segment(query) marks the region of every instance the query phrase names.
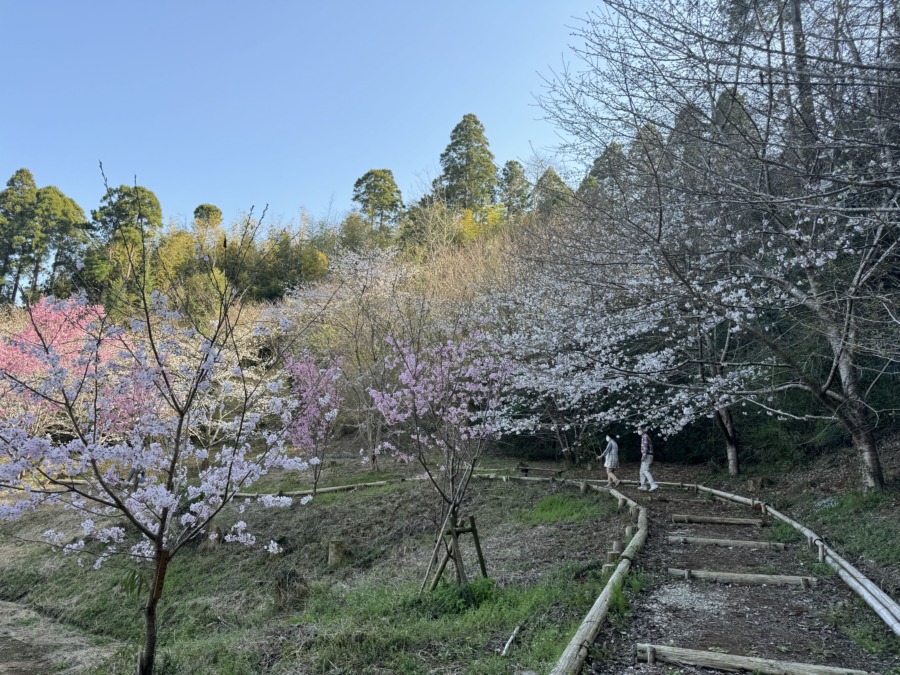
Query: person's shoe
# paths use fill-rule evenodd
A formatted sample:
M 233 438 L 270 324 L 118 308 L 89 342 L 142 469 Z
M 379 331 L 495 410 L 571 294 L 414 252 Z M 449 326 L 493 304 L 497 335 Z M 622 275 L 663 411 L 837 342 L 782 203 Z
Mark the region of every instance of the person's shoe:
M 620 479 L 617 479 L 614 484 L 617 488 L 620 485 L 621 481 Z
M 657 489 L 658 489 L 658 485 L 654 484 L 649 489 L 649 491 L 653 491 Z
M 643 486 L 638 487 L 638 490 L 643 491 L 647 491 L 648 489 L 647 487 L 642 485 Z

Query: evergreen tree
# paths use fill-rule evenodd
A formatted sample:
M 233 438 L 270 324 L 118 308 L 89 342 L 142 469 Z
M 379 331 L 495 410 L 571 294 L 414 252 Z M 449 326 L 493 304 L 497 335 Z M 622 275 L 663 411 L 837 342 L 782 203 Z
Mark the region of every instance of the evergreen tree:
M 622 145 L 614 141 L 606 146 L 600 156 L 595 159 L 590 170 L 578 189 L 578 197 L 581 202 L 595 211 L 601 212 L 607 210 L 622 191 L 627 172 L 627 159 Z
M 101 201 L 100 207 L 92 212 L 93 228 L 97 236 L 95 244 L 86 255 L 83 275 L 91 300 L 102 301 L 109 310 L 125 302 L 132 302 L 136 296 L 149 291 L 153 285 L 148 276 L 151 270 L 145 264 L 156 245 L 162 225 L 162 213 L 160 204 L 154 193 L 145 187 L 121 185 L 117 188 L 109 188 Z
M 75 291 L 78 285 L 79 270 L 88 244 L 88 223 L 84 212 L 80 206 L 55 186 L 48 186 L 38 189 L 35 211 L 36 228 L 41 232 L 40 244 L 36 241 L 32 248 L 33 252 L 30 286 L 30 295 L 33 302 L 40 293 L 38 286 L 43 281 L 43 291 L 58 297 L 67 297 Z
M 400 216 L 404 207 L 401 193 L 395 182 L 392 171 L 388 169 L 374 169 L 367 172 L 355 182 L 352 200 L 359 204 L 363 214 L 367 217 L 370 227 L 384 230 L 387 226 L 395 224 Z
M 503 167 L 501 171 L 499 188 L 501 201 L 506 210 L 507 219 L 513 219 L 528 211 L 531 187 L 525 175 L 524 168 L 520 162 L 510 159 Z
M 221 209 L 212 204 L 204 203 L 195 208 L 193 215 L 195 222 L 199 222 L 211 227 L 217 227 L 223 222 L 223 215 Z
M 535 207 L 538 213 L 544 216 L 554 215 L 571 202 L 574 193 L 564 182 L 559 175 L 552 167 L 548 167 L 538 180 L 535 186 L 534 195 Z
M 23 168 L 16 171 L 6 184 L 7 188 L 0 193 L 0 224 L 4 228 L 0 234 L 0 269 L 5 291 L 2 295 L 6 302 L 13 303 L 18 293 L 22 273 L 29 260 L 31 244 L 39 235 L 35 230 L 35 211 L 37 200 L 37 188 L 34 177 L 28 169 Z
M 474 114 L 466 114 L 458 125 L 452 130 L 450 143 L 440 156 L 442 171 L 440 179 L 448 206 L 459 209 L 469 209 L 475 213 L 477 217 L 483 217 L 489 206 L 493 204 L 497 182 L 497 171 L 492 153 L 489 148 L 483 126 Z
M 14 303 L 24 293 L 32 300 L 45 291 L 60 297 L 68 296 L 76 287 L 77 268 L 81 262 L 87 242 L 87 224 L 83 209 L 54 185 L 38 189 L 32 173 L 24 168 L 15 172 L 0 195 L 0 285 L 3 289 L 0 296 L 4 302 Z

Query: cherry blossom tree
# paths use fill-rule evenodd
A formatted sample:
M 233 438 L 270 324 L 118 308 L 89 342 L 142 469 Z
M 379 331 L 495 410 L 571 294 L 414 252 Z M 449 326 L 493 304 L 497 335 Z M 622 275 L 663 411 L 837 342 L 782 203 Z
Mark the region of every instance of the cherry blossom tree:
M 467 340 L 401 341 L 392 337 L 388 340 L 390 351 L 385 360 L 387 369 L 395 375 L 383 391 L 372 390 L 371 394 L 393 435 L 389 448 L 404 457 L 419 464 L 441 500 L 441 513 L 444 523 L 438 536 L 439 541 L 448 522 L 455 526 L 473 470 L 490 442 L 497 438 L 499 430 L 497 423 L 503 389 L 509 373 L 508 366 L 496 356 L 492 345 L 483 342 L 476 336 Z M 462 567 L 457 563 L 458 580 L 464 581 Z
M 301 457 L 308 461 L 312 471 L 314 495 L 321 477 L 326 451 L 343 398 L 339 390 L 339 383 L 342 373 L 339 361 L 325 368 L 320 368 L 313 357 L 307 353 L 295 360 L 287 357 L 286 370 L 291 379 L 291 392 L 295 401 L 296 409 L 288 424 L 287 430 L 289 440 L 300 452 Z
M 30 328 L 8 340 L 0 355 L 0 381 L 30 405 L 7 408 L 0 424 L 0 517 L 10 520 L 38 507 L 57 506 L 77 512 L 80 523 L 74 532 L 47 531 L 46 542 L 99 566 L 112 555 L 129 555 L 141 570 L 149 568 L 150 580 L 144 611 L 146 629 L 138 672 L 149 675 L 153 672 L 157 641 L 157 612 L 170 562 L 190 541 L 217 536 L 210 523 L 228 518 L 226 508 L 238 494 L 274 468 L 306 470 L 306 461 L 292 457 L 284 442 L 283 424 L 298 415 L 293 400 L 284 397 L 286 372 L 248 372 L 249 356 L 237 334 L 242 323 L 243 293 L 229 282 L 218 284 L 218 307 L 199 321 L 171 306 L 166 298 L 144 286 L 138 289 L 128 318 L 116 323 L 99 309 L 77 301 L 58 302 L 47 299 L 28 309 Z M 238 518 L 224 536 L 224 540 L 254 547 L 257 539 Z M 198 250 L 198 265 L 215 274 L 208 255 Z M 287 506 L 291 500 L 286 498 L 263 498 L 264 506 Z M 203 428 L 217 426 L 216 443 L 204 442 Z M 133 468 L 143 474 L 143 481 L 127 479 Z M 34 409 L 50 411 L 38 425 Z M 260 552 L 278 550 L 271 541 Z M 241 242 L 233 242 L 238 253 L 245 248 Z
M 341 359 L 342 425 L 354 427 L 361 444 L 360 456 L 376 470 L 384 448 L 385 423 L 372 398 L 370 390 L 384 390 L 389 374 L 385 366 L 385 357 L 388 353 L 387 338 L 402 322 L 406 306 L 410 302 L 408 286 L 412 276 L 411 268 L 399 260 L 396 252 L 389 249 L 375 249 L 362 252 L 344 251 L 332 261 L 329 277 L 320 283 L 293 291 L 278 312 L 282 320 L 293 327 L 292 332 L 301 334 L 302 347 L 321 360 Z
M 494 320 L 486 320 L 507 358 L 516 365 L 511 392 L 504 398 L 503 430 L 518 434 L 533 434 L 537 429 L 569 433 L 621 423 L 655 426 L 664 435 L 673 435 L 701 417 L 715 417 L 731 424 L 730 407 L 745 397 L 736 393 L 756 371 L 752 368 L 713 369 L 721 356 L 718 352 L 706 355 L 707 335 L 715 332 L 715 325 L 705 327 L 693 314 L 672 312 L 672 299 L 658 286 L 635 279 L 629 284 L 607 289 L 590 279 L 561 278 L 552 267 L 548 276 L 522 270 L 512 292 L 495 293 L 490 299 Z M 727 444 L 729 469 L 737 474 L 736 445 Z M 726 335 L 721 348 L 729 355 L 733 350 Z
M 896 13 L 877 1 L 845 5 L 796 0 L 762 5 L 614 0 L 587 17 L 578 32 L 584 43 L 575 50 L 576 65 L 550 78 L 542 106 L 572 141 L 569 149 L 589 162 L 614 145 L 626 149 L 615 171 L 598 178 L 599 199 L 585 193 L 579 215 L 568 219 L 546 256 L 615 303 L 614 289 L 643 289 L 640 296 L 626 292 L 621 307 L 633 325 L 660 312 L 653 340 L 665 344 L 669 328 L 685 348 L 694 342 L 695 366 L 725 398 L 711 401 L 714 406 L 744 398 L 774 414 L 790 414 L 776 405 L 778 395 L 800 391 L 819 407 L 816 413 L 842 426 L 851 437 L 865 487 L 879 489 L 884 483 L 874 430 L 879 415 L 870 393 L 879 378 L 887 376 L 897 332 L 889 310 L 896 304 L 900 178 Z M 692 338 L 686 327 L 692 319 L 700 331 Z

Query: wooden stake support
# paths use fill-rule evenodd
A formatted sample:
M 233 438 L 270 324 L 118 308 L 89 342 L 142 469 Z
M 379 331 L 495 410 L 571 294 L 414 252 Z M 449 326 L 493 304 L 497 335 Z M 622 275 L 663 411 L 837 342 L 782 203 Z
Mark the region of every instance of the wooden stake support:
M 433 591 L 437 586 L 443 574 L 450 559 L 452 558 L 456 567 L 457 581 L 460 585 L 468 583 L 462 560 L 462 554 L 459 544 L 459 535 L 468 533 L 472 534 L 481 573 L 485 579 L 488 575 L 474 516 L 468 517 L 469 527 L 460 527 L 458 522 L 449 522 L 442 537 L 450 537 L 450 542 L 446 548 L 443 556 L 433 578 L 428 585 L 428 590 Z
M 469 520 L 470 524 L 470 530 L 472 534 L 481 572 L 483 577 L 487 579 L 488 575 L 484 558 L 480 543 L 480 539 L 478 534 L 474 516 L 470 516 Z
M 693 578 L 731 583 L 754 585 L 794 585 L 806 588 L 817 585 L 817 579 L 813 577 L 808 577 L 785 575 L 774 575 L 696 570 L 685 570 L 674 568 L 668 568 L 669 575 L 686 579 Z
M 637 643 L 637 658 L 651 664 L 661 662 L 679 665 L 690 665 L 734 671 L 743 670 L 770 675 L 870 675 L 865 671 L 853 669 L 774 660 L 673 647 L 669 646 Z
M 685 536 L 671 535 L 666 538 L 669 543 L 708 545 L 727 547 L 766 548 L 770 549 L 783 550 L 786 548 L 784 543 L 761 541 L 722 539 L 691 537 Z
M 436 587 L 442 575 L 451 556 L 453 555 L 452 550 L 452 541 L 450 546 L 446 549 L 433 578 L 428 588 L 429 591 L 433 591 Z
M 693 515 L 683 514 L 672 514 L 672 521 L 676 523 L 716 524 L 724 524 L 739 525 L 756 526 L 760 527 L 764 525 L 764 521 L 760 519 L 750 519 L 726 517 Z

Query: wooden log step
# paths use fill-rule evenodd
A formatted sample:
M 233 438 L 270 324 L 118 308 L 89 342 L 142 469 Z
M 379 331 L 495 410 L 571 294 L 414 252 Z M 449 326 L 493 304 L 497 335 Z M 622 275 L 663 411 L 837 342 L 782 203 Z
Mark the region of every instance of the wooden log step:
M 745 540 L 736 540 L 692 537 L 675 535 L 671 535 L 666 538 L 669 543 L 708 545 L 728 547 L 765 548 L 780 550 L 784 550 L 785 543 Z
M 522 474 L 527 476 L 530 472 L 542 474 L 547 474 L 553 476 L 560 477 L 563 473 L 563 469 L 551 469 L 539 467 L 532 467 L 521 465 L 517 467 Z
M 712 516 L 693 515 L 683 514 L 672 514 L 672 521 L 676 523 L 718 524 L 744 525 L 755 526 L 763 526 L 764 521 L 760 519 L 752 519 Z
M 668 646 L 637 643 L 637 660 L 649 663 L 662 662 L 680 665 L 691 665 L 731 671 L 744 670 L 769 675 L 870 675 L 865 671 L 853 669 L 774 660 L 742 656 Z
M 657 481 L 656 484 L 661 487 L 668 487 L 690 489 L 694 489 L 697 485 L 690 483 L 668 481 Z M 621 479 L 620 483 L 624 485 L 640 485 L 639 480 L 625 479 Z
M 696 570 L 689 570 L 674 568 L 668 568 L 669 575 L 686 579 L 694 578 L 704 580 L 720 581 L 730 583 L 757 585 L 794 585 L 806 588 L 817 585 L 817 579 L 812 577 L 785 575 L 775 575 Z

